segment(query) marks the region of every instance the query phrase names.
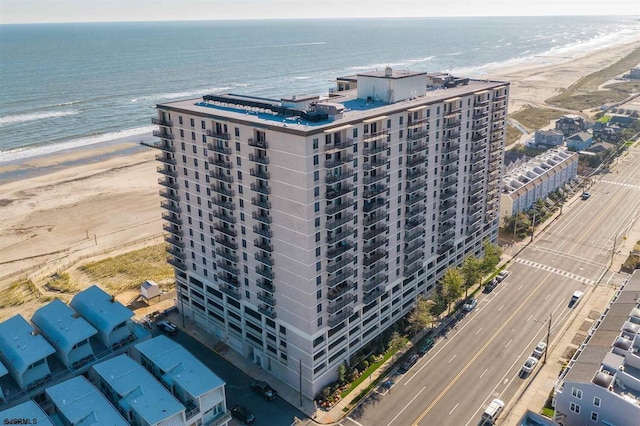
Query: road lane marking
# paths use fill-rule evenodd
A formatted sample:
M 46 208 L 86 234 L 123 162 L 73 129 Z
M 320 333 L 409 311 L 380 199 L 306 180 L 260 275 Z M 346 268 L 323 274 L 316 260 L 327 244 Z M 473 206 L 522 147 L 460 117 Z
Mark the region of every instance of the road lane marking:
M 455 354 L 449 361 L 448 363 L 450 363 L 456 358 L 457 354 Z
M 527 322 L 531 321 L 532 317 L 533 319 L 533 313 L 527 320 Z
M 505 305 L 504 304 L 500 306 L 497 311 L 499 312 L 500 311 L 504 308 Z
M 520 285 L 518 288 L 518 290 L 521 290 L 523 287 L 523 285 Z
M 512 342 L 513 339 L 510 339 L 508 343 L 506 344 L 505 348 L 509 346 Z
M 457 403 L 449 413 L 449 415 L 451 415 L 459 405 L 459 403 Z
M 458 373 L 429 405 L 411 425 L 415 426 L 419 425 L 419 423 L 457 382 L 460 378 L 471 366 L 475 361 L 492 343 L 502 331 L 519 313 L 529 302 L 529 301 L 547 280 L 546 276 L 528 295 L 519 306 L 495 332 L 475 354 L 472 358 Z
M 545 301 L 548 300 L 549 296 L 550 298 L 550 293 L 546 295 L 548 296 L 545 297 Z
M 360 423 L 349 417 L 347 417 L 348 420 L 354 423 L 359 426 L 365 426 Z
M 516 263 L 518 263 L 557 274 L 566 277 L 584 283 L 582 284 L 593 285 L 596 283 L 593 280 L 556 268 L 545 265 L 535 262 L 520 258 L 516 258 Z
M 488 369 L 489 368 L 485 369 L 481 375 L 480 374 L 480 378 L 481 378 L 487 373 Z
M 474 335 L 478 335 L 482 329 L 483 328 L 479 328 Z
M 387 426 L 390 426 L 406 409 L 425 389 L 427 387 L 423 387 L 404 407 L 402 409 L 388 424 Z

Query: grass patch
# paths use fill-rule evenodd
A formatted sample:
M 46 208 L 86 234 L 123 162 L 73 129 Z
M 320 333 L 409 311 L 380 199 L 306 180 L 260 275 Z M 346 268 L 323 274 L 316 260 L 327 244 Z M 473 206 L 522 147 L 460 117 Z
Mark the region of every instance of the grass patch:
M 516 127 L 509 125 L 507 125 L 506 130 L 505 146 L 509 146 L 513 144 L 522 136 L 522 132 L 519 131 Z
M 387 360 L 393 356 L 399 349 L 393 349 L 386 352 L 381 360 L 377 362 L 370 364 L 368 368 L 354 381 L 350 385 L 347 389 L 340 394 L 340 398 L 344 398 L 366 379 L 376 370 Z M 375 385 L 373 382 L 370 386 Z M 384 377 L 381 375 L 377 377 Z
M 39 299 L 42 295 L 33 282 L 29 279 L 23 279 L 11 283 L 2 293 L 2 297 L 0 297 L 0 308 L 4 308 L 12 306 L 18 306 L 31 301 Z
M 128 290 L 138 289 L 142 282 L 149 279 L 158 282 L 164 290 L 169 286 L 161 284 L 174 278 L 174 270 L 166 261 L 165 243 L 153 246 L 147 247 L 114 257 L 88 263 L 78 268 L 92 279 L 101 283 L 110 293 L 116 293 Z
M 77 293 L 80 289 L 78 285 L 70 281 L 70 277 L 68 273 L 56 273 L 50 279 L 45 286 L 48 290 L 66 293 Z
M 551 121 L 556 120 L 565 114 L 565 112 L 556 109 L 546 108 L 538 108 L 530 105 L 526 105 L 517 112 L 511 115 L 511 118 L 517 120 L 520 124 L 528 129 L 534 130 L 535 129 L 539 129 L 548 125 Z
M 548 418 L 553 419 L 554 417 L 554 413 L 555 413 L 553 408 L 550 408 L 544 407 L 541 412 L 542 415 Z

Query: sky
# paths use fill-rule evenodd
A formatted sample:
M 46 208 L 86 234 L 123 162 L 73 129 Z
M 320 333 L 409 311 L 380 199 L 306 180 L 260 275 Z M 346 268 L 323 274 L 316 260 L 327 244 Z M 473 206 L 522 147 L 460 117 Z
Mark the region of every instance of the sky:
M 565 15 L 640 15 L 640 0 L 609 0 L 605 2 L 590 0 L 454 0 L 450 1 L 436 0 L 224 0 L 0 0 L 0 24 L 26 23 L 141 21 L 227 20 L 232 19 L 278 19 L 333 18 L 398 17 L 483 16 L 542 16 Z

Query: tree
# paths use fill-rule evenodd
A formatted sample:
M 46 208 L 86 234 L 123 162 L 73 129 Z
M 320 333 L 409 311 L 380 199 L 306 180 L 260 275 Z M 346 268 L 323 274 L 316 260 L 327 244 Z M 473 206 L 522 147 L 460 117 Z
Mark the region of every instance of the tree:
M 470 255 L 465 258 L 461 268 L 461 272 L 464 278 L 463 286 L 465 291 L 465 298 L 469 297 L 468 296 L 468 289 L 479 281 L 482 277 L 482 261 L 474 256 Z
M 431 313 L 431 306 L 434 302 L 427 299 L 422 295 L 419 295 L 417 299 L 416 304 L 407 319 L 411 330 L 414 335 L 422 329 L 429 327 L 433 324 L 433 316 Z
M 345 383 L 346 382 L 347 374 L 347 368 L 344 362 L 343 364 L 340 364 L 337 370 L 338 381 L 341 385 Z
M 484 254 L 482 270 L 486 274 L 492 273 L 499 262 L 502 251 L 497 245 L 493 244 L 488 240 L 485 240 L 483 243 Z
M 462 287 L 464 282 L 464 278 L 459 268 L 451 268 L 446 271 L 441 281 L 443 298 L 446 302 L 449 313 L 451 312 L 451 306 L 462 294 Z
M 398 331 L 394 331 L 391 335 L 390 339 L 388 343 L 388 350 L 390 350 L 395 351 L 399 349 L 404 345 L 405 341 L 405 340 L 402 336 Z M 394 353 L 394 357 L 395 359 L 395 355 Z

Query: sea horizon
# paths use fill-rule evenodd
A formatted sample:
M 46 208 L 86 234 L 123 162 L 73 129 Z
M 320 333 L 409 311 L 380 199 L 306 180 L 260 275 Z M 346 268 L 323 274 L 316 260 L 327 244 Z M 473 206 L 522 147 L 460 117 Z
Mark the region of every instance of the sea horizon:
M 303 94 L 326 94 L 336 77 L 387 67 L 433 72 L 449 72 L 459 76 L 477 78 L 502 67 L 537 62 L 545 56 L 550 60 L 569 59 L 594 50 L 627 43 L 640 38 L 640 21 L 633 17 L 564 16 L 560 17 L 479 17 L 333 18 L 257 20 L 227 20 L 6 24 L 0 25 L 0 34 L 6 42 L 0 45 L 0 55 L 4 63 L 0 70 L 0 78 L 13 83 L 0 97 L 0 164 L 82 146 L 99 145 L 115 140 L 149 134 L 154 127 L 150 122 L 155 104 L 210 94 L 233 92 L 275 98 Z

